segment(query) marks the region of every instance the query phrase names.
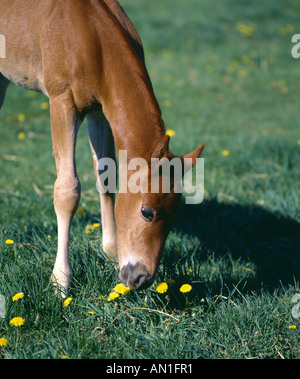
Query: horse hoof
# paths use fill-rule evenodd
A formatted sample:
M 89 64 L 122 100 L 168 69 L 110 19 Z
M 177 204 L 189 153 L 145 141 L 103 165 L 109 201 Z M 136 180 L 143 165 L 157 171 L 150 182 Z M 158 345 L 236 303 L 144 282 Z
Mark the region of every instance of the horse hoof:
M 68 292 L 70 285 L 70 281 L 65 276 L 63 280 L 59 280 L 57 274 L 56 276 L 53 272 L 51 276 L 51 277 L 53 288 L 54 293 L 57 295 L 62 296 L 60 297 L 65 298 L 68 296 Z

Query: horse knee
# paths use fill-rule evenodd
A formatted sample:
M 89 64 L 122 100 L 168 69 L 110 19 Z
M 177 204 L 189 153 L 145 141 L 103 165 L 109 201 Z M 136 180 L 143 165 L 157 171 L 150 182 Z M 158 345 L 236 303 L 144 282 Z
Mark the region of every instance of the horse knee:
M 81 191 L 81 187 L 79 179 L 76 177 L 70 179 L 61 181 L 60 179 L 57 179 L 54 186 L 54 206 L 56 213 L 61 215 L 65 214 L 70 216 L 74 215 L 77 209 L 79 203 Z

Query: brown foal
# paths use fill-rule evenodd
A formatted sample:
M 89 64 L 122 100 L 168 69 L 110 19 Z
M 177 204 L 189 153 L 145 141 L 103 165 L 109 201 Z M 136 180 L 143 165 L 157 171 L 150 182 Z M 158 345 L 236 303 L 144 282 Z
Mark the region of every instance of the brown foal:
M 50 98 L 51 131 L 57 174 L 54 189 L 54 206 L 57 217 L 58 233 L 58 249 L 52 277 L 54 285 L 64 290 L 68 290 L 71 274 L 69 260 L 69 235 L 71 223 L 80 199 L 80 182 L 76 172 L 75 154 L 76 136 L 81 123 L 86 117 L 98 186 L 103 189 L 98 168 L 98 160 L 105 157 L 115 159 L 115 143 L 118 152 L 126 149 L 128 162 L 131 158 L 140 157 L 150 163 L 151 158 L 169 159 L 175 156 L 169 151 L 169 138 L 166 134 L 160 111 L 145 65 L 142 43 L 130 20 L 116 0 L 0 0 L 0 33 L 5 39 L 5 57 L 0 56 L 0 109 L 4 99 L 6 89 L 10 81 L 29 89 L 42 92 Z M 167 193 L 151 193 L 120 191 L 114 205 L 114 193 L 100 191 L 103 249 L 110 258 L 118 259 L 120 270 L 119 277 L 125 284 L 134 289 L 146 287 L 153 283 L 165 241 L 170 230 L 180 202 L 181 194 L 174 191 L 175 184 L 171 180 L 171 190 Z M 203 148 L 203 144 L 188 156 L 195 163 Z M 135 171 L 127 170 L 127 180 Z

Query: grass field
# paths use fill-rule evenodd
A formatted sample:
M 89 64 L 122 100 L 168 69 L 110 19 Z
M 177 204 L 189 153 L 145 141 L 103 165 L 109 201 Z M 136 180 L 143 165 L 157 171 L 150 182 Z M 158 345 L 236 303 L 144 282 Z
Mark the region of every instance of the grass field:
M 80 129 L 77 147 L 77 165 L 82 186 L 81 211 L 75 218 L 71 232 L 72 302 L 67 306 L 52 293 L 50 277 L 55 258 L 57 241 L 52 192 L 56 175 L 51 145 L 48 98 L 10 85 L 0 116 L 0 292 L 6 300 L 6 317 L 0 320 L 0 337 L 7 340 L 6 346 L 0 346 L 0 358 L 300 358 L 300 320 L 292 316 L 292 297 L 300 292 L 300 148 L 299 103 L 300 61 L 291 57 L 291 35 L 300 32 L 299 18 L 300 6 L 297 0 L 248 1 L 232 0 L 221 1 L 197 0 L 122 0 L 122 4 L 138 30 L 144 43 L 147 64 L 167 128 L 176 131 L 170 142 L 174 154 L 183 155 L 205 142 L 205 199 L 202 204 L 189 206 L 183 204 L 178 220 L 168 239 L 156 282 L 151 288 L 140 292 L 132 292 L 108 302 L 109 294 L 118 282 L 117 273 L 105 259 L 101 247 L 101 228 L 97 227 L 90 233 L 85 233 L 87 225 L 100 222 L 99 203 L 85 123 Z M 161 294 L 156 291 L 156 284 L 170 279 L 167 292 Z M 15 317 L 22 317 L 25 321 L 23 326 L 12 326 L 9 321 Z M 192 290 L 185 294 L 180 292 L 181 284 L 191 284 Z M 22 291 L 23 298 L 13 302 L 12 297 Z M 8 239 L 15 241 L 10 246 L 4 242 Z

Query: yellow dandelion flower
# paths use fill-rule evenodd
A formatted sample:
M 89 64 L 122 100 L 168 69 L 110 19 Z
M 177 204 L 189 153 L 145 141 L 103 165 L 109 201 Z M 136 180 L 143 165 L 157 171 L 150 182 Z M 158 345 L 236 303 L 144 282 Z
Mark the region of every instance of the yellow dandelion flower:
M 173 75 L 169 74 L 167 76 L 166 74 L 165 80 L 169 83 L 173 82 L 174 80 L 174 79 Z
M 286 29 L 289 33 L 293 33 L 295 29 L 293 25 L 289 24 L 286 25 Z
M 256 29 L 256 25 L 252 23 L 248 25 L 245 24 L 241 22 L 239 22 L 236 24 L 236 28 L 239 30 L 240 34 L 246 37 L 251 37 Z
M 166 99 L 163 104 L 164 104 L 165 107 L 169 107 L 173 104 L 172 103 L 169 99 Z
M 17 116 L 19 122 L 24 122 L 26 118 L 26 116 L 22 113 Z
M 248 68 L 245 68 L 240 70 L 239 69 L 238 74 L 239 78 L 242 78 L 243 79 L 249 76 L 251 72 Z
M 4 242 L 8 245 L 10 245 L 14 244 L 14 241 L 12 239 L 8 239 Z
M 115 286 L 114 291 L 120 294 L 125 295 L 130 291 L 130 288 L 121 283 Z
M 28 91 L 27 94 L 27 96 L 28 98 L 32 98 L 36 96 L 36 92 L 32 91 Z
M 284 35 L 284 36 L 290 33 L 293 33 L 294 31 L 294 27 L 292 25 L 288 24 L 284 27 L 280 27 L 278 28 L 279 34 Z
M 60 358 L 63 359 L 68 359 L 68 356 L 66 355 L 61 355 Z
M 229 73 L 233 73 L 237 70 L 239 63 L 236 59 L 234 61 L 233 59 L 227 68 L 227 72 Z
M 206 72 L 209 73 L 213 73 L 214 69 L 215 68 L 211 65 L 207 65 L 206 68 Z
M 12 298 L 13 301 L 18 301 L 16 300 L 20 299 L 24 297 L 24 293 L 20 292 L 20 293 L 15 294 Z
M 20 140 L 24 140 L 26 138 L 26 134 L 24 132 L 20 132 L 18 135 L 18 139 Z
M 296 325 L 291 325 L 287 328 L 292 329 L 296 329 Z
M 171 129 L 167 129 L 169 130 L 166 130 L 166 135 L 170 136 L 171 137 L 175 135 L 177 133 L 173 130 Z
M 222 156 L 226 157 L 230 155 L 230 151 L 228 150 L 222 150 L 221 155 L 222 153 Z
M 88 314 L 95 315 L 97 313 L 93 311 L 89 311 Z
M 185 293 L 190 292 L 192 288 L 192 286 L 188 284 L 183 284 L 180 288 L 180 292 Z
M 287 34 L 286 29 L 285 27 L 279 27 L 278 30 L 279 34 L 284 35 L 286 35 Z
M 122 295 L 125 295 L 131 291 L 132 290 L 128 287 L 125 287 L 122 293 Z
M 119 284 L 118 284 L 114 287 L 114 291 L 120 293 L 122 292 L 125 287 L 125 285 L 121 283 Z
M 15 326 L 19 327 L 17 326 L 22 326 L 25 322 L 25 320 L 21 317 L 14 317 L 10 322 L 11 325 Z
M 3 347 L 7 345 L 8 341 L 6 338 L 0 338 L 0 346 L 2 346 Z
M 156 291 L 159 293 L 165 293 L 168 289 L 168 284 L 165 282 L 161 282 L 157 284 L 156 287 Z
M 70 304 L 73 299 L 72 297 L 68 297 L 65 301 L 64 299 L 64 306 L 66 307 Z
M 45 102 L 41 103 L 40 107 L 42 110 L 46 110 L 49 109 L 49 103 L 48 102 Z
M 298 145 L 300 145 L 300 139 L 298 139 L 297 142 Z
M 242 55 L 241 58 L 242 63 L 246 64 L 250 62 L 250 57 L 246 55 Z
M 99 223 L 94 223 L 93 226 L 93 228 L 97 228 L 100 227 L 101 224 Z
M 108 301 L 114 300 L 120 296 L 120 294 L 116 292 L 113 292 L 109 294 Z
M 94 230 L 94 229 L 93 225 L 89 224 L 85 227 L 85 233 L 88 234 L 92 233 Z

